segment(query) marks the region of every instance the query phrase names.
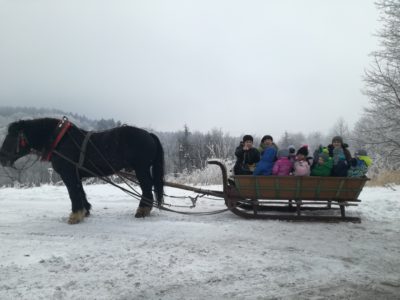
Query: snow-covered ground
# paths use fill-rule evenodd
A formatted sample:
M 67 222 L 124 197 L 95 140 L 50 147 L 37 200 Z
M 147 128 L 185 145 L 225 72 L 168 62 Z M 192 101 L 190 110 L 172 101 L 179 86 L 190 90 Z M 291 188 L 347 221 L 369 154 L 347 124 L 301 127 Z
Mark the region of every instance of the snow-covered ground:
M 93 204 L 92 215 L 81 224 L 67 225 L 70 203 L 65 186 L 44 186 L 40 188 L 22 189 L 4 188 L 0 190 L 0 299 L 400 299 L 400 188 L 365 188 L 360 197 L 363 201 L 360 206 L 348 209 L 348 215 L 360 215 L 363 223 L 304 223 L 242 219 L 229 212 L 208 216 L 187 216 L 156 210 L 148 218 L 136 220 L 133 216 L 138 202 L 114 188 L 106 185 L 85 186 L 89 201 Z M 222 200 L 200 199 L 196 211 L 210 211 L 225 208 Z M 175 195 L 189 193 L 168 188 L 167 193 Z M 186 201 L 166 199 L 180 204 Z

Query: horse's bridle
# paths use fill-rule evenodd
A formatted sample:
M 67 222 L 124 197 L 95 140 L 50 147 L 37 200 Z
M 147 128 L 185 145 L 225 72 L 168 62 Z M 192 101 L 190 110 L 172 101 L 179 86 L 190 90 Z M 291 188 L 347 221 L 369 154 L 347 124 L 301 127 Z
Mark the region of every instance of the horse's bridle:
M 41 161 L 50 161 L 53 152 L 56 147 L 65 134 L 68 130 L 68 129 L 72 127 L 72 123 L 64 116 L 57 125 L 54 131 L 54 137 L 49 143 L 49 149 L 41 153 L 37 151 L 31 149 L 31 146 L 28 139 L 23 130 L 19 130 L 16 143 L 15 154 L 7 151 L 1 151 L 6 155 L 12 157 L 19 154 L 22 150 L 26 149 L 30 150 L 27 152 L 32 152 L 38 155 L 41 155 Z
M 5 151 L 3 148 L 2 153 L 2 155 L 11 159 L 13 157 L 17 154 L 19 154 L 21 150 L 26 148 L 30 148 L 28 140 L 26 136 L 23 132 L 24 131 L 20 131 L 17 138 L 15 152 L 13 153 L 14 152 Z
M 16 154 L 17 154 L 22 150 L 20 149 L 29 148 L 29 143 L 27 138 L 23 131 L 20 131 L 18 134 L 17 144 L 16 149 Z

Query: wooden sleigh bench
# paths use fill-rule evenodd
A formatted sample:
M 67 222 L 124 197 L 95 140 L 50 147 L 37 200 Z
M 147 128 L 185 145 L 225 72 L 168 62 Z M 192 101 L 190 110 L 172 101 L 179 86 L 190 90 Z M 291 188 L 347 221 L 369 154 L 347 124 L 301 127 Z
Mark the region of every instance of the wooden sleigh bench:
M 346 207 L 351 206 L 356 206 L 361 202 L 358 198 L 368 178 L 328 177 L 315 177 L 307 176 L 303 177 L 291 176 L 233 176 L 233 180 L 228 180 L 226 167 L 222 162 L 214 160 L 208 162 L 217 165 L 222 169 L 223 179 L 225 204 L 233 213 L 246 218 L 303 221 L 322 221 L 335 222 L 340 221 L 361 222 L 359 216 L 346 216 Z

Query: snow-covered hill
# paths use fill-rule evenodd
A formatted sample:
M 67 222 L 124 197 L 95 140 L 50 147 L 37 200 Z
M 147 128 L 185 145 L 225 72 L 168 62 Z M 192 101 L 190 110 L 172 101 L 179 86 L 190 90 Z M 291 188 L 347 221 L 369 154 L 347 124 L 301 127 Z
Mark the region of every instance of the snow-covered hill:
M 151 217 L 139 220 L 133 217 L 138 202 L 114 188 L 104 185 L 93 185 L 85 187 L 89 200 L 93 206 L 92 215 L 81 224 L 67 225 L 70 203 L 65 186 L 46 186 L 28 189 L 0 188 L 0 299 L 400 299 L 400 188 L 365 188 L 360 197 L 364 201 L 357 207 L 348 209 L 348 214 L 360 214 L 362 224 L 344 223 L 297 223 L 274 221 L 251 221 L 242 219 L 229 212 L 210 216 L 194 217 L 153 210 Z M 196 211 L 224 209 L 223 201 L 200 199 Z M 183 191 L 168 189 L 169 194 L 188 194 Z M 166 199 L 182 205 L 182 200 Z

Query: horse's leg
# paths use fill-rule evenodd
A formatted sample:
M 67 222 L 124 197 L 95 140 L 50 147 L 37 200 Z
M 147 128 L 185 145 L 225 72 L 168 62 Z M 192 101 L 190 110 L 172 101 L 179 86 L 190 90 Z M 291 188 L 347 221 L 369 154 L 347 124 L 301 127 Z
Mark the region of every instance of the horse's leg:
M 84 199 L 84 207 L 86 211 L 85 215 L 87 218 L 90 214 L 91 205 L 87 200 L 86 194 L 85 193 L 83 189 L 83 188 L 82 186 L 82 190 L 85 196 Z
M 71 176 L 67 176 L 65 175 L 61 176 L 67 188 L 71 201 L 72 207 L 72 211 L 69 217 L 68 224 L 74 224 L 78 223 L 83 220 L 85 216 L 89 215 L 91 206 L 89 202 L 87 201 L 85 192 L 84 192 L 81 180 L 78 177 L 71 174 Z
M 136 176 L 139 182 L 142 192 L 142 197 L 136 212 L 135 217 L 138 218 L 144 217 L 149 215 L 151 210 L 153 206 L 153 197 L 152 188 L 153 182 L 150 171 L 150 167 L 143 167 L 141 168 L 136 168 L 135 170 Z

